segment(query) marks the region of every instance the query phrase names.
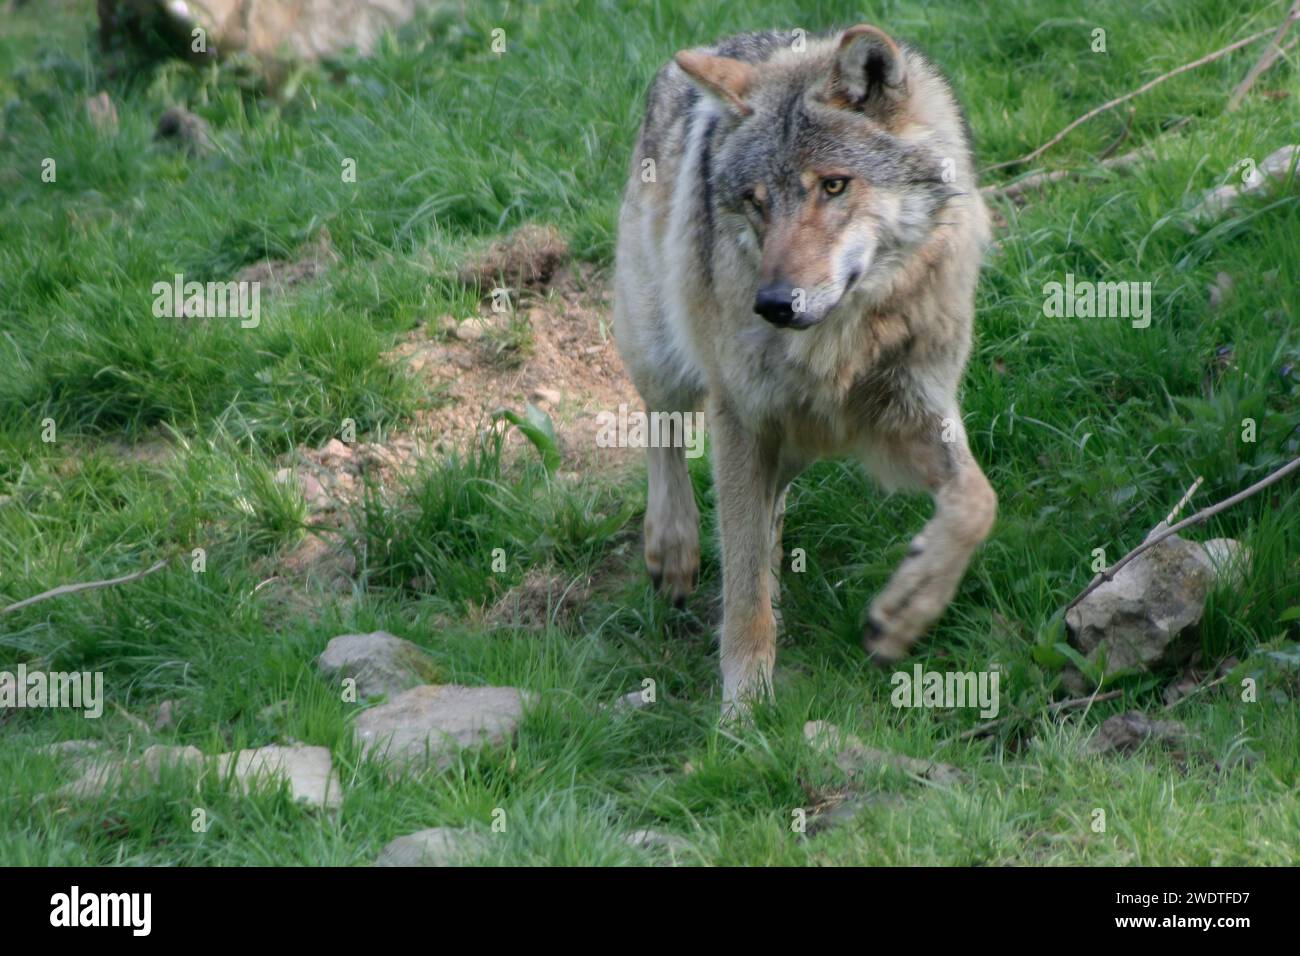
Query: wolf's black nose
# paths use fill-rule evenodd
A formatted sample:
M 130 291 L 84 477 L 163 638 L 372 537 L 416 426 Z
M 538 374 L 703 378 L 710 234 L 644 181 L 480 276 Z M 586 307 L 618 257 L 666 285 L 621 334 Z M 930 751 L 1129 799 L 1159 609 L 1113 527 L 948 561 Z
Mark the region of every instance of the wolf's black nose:
M 757 293 L 754 305 L 754 311 L 768 321 L 780 327 L 788 326 L 792 322 L 794 315 L 793 301 L 794 295 L 794 288 L 788 282 L 779 282 L 762 287 Z

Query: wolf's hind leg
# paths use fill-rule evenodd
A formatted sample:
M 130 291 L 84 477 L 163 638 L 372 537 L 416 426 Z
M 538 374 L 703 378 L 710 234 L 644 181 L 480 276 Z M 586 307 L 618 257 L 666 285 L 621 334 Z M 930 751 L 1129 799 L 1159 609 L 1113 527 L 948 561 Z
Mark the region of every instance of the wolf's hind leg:
M 648 571 L 656 587 L 677 605 L 681 607 L 694 588 L 698 577 L 700 558 L 699 535 L 699 515 L 689 474 L 680 422 L 670 424 L 672 435 L 665 447 L 654 447 L 654 443 L 647 449 L 648 495 L 644 527 L 645 537 L 645 559 Z
M 885 439 L 876 450 L 895 467 L 927 486 L 934 496 L 936 509 L 884 589 L 871 604 L 864 644 L 873 660 L 889 665 L 905 657 L 924 630 L 942 613 L 955 594 L 974 551 L 990 532 L 996 516 L 997 500 L 991 485 L 969 451 L 958 413 L 953 412 L 945 428 L 937 424 L 932 433 Z

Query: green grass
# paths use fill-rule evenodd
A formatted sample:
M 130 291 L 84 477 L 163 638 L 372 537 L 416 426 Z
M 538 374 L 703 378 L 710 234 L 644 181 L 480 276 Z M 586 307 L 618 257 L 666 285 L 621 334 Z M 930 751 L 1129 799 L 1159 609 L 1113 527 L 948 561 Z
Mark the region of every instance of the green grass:
M 977 341 L 964 392 L 967 432 L 1002 501 L 997 528 L 917 659 L 932 669 L 979 670 L 1001 664 L 1003 725 L 986 740 L 954 739 L 979 721 L 972 711 L 894 709 L 887 676 L 868 669 L 858 642 L 862 609 L 885 581 L 930 509 L 920 498 L 882 498 L 853 466 L 826 461 L 802 476 L 791 493 L 785 547 L 806 550 L 807 571 L 786 574 L 777 701 L 746 728 L 719 728 L 715 639 L 719 557 L 706 461 L 694 463 L 706 534 L 702 587 L 683 612 L 652 596 L 639 561 L 642 481 L 549 474 L 535 463 L 503 464 L 497 446 L 426 466 L 407 486 L 370 491 L 354 516 L 359 578 L 350 592 L 289 593 L 267 581 L 275 560 L 309 534 L 301 501 L 272 480 L 282 451 L 334 437 L 349 417 L 365 441 L 404 427 L 431 397 L 382 355 L 404 331 L 474 304 L 445 277 L 460 251 L 530 220 L 558 224 L 580 257 L 608 266 L 628 153 L 648 78 L 675 51 L 742 28 L 848 26 L 860 18 L 850 2 L 550 2 L 465 4 L 424 18 L 340 75 L 310 69 L 291 95 L 255 96 L 215 72 L 173 66 L 107 79 L 91 42 L 89 2 L 22 6 L 0 29 L 0 605 L 63 583 L 122 575 L 177 553 L 167 570 L 127 585 L 58 599 L 0 618 L 0 665 L 103 671 L 111 705 L 98 722 L 60 711 L 0 711 L 0 864 L 364 864 L 391 838 L 432 824 L 488 828 L 498 807 L 508 819 L 485 862 L 631 864 L 648 860 L 620 837 L 647 825 L 685 837 L 698 864 L 1294 864 L 1300 819 L 1296 622 L 1279 621 L 1300 599 L 1300 492 L 1292 479 L 1213 519 L 1203 534 L 1239 537 L 1255 554 L 1248 585 L 1215 593 L 1202 630 L 1207 663 L 1236 656 L 1259 681 L 1259 702 L 1244 703 L 1234 682 L 1203 691 L 1171 711 L 1199 736 L 1188 762 L 1154 749 L 1127 757 L 1085 758 L 1080 744 L 1105 715 L 1134 707 L 1158 712 L 1164 675 L 1120 679 L 1126 697 L 1051 721 L 1041 713 L 1061 689 L 1058 610 L 1088 582 L 1094 547 L 1112 561 L 1134 546 L 1200 474 L 1200 504 L 1228 496 L 1295 455 L 1300 444 L 1300 202 L 1256 202 L 1199 237 L 1177 224 L 1199 194 L 1300 135 L 1297 72 L 1281 61 L 1258 87 L 1289 93 L 1224 114 L 1227 94 L 1259 52 L 1253 48 L 1168 82 L 1137 100 L 1127 150 L 1187 115 L 1198 118 L 1130 176 L 1095 175 L 1048 189 L 1008 217 L 980 284 Z M 946 68 L 969 111 L 982 165 L 1022 155 L 1089 108 L 1282 17 L 1284 5 L 1266 0 L 1067 3 L 896 0 L 873 7 L 874 22 L 917 43 Z M 350 741 L 355 710 L 317 676 L 312 660 L 332 635 L 384 628 L 426 647 L 451 681 L 522 686 L 543 694 L 512 752 L 470 752 L 441 774 L 388 780 Z M 347 794 L 337 815 L 173 776 L 150 789 L 77 802 L 56 794 L 64 774 L 39 745 L 86 736 L 121 746 L 189 743 L 209 753 L 294 739 L 331 748 Z M 247 263 L 286 256 L 327 227 L 341 261 L 316 282 L 263 299 L 261 326 L 153 318 L 150 286 L 171 276 L 223 281 Z M 807 719 L 829 719 L 879 747 L 959 765 L 970 781 L 943 789 L 885 770 L 856 782 L 871 804 L 850 823 L 807 838 L 791 832 L 792 811 L 845 780 L 801 739 Z M 1044 317 L 1042 286 L 1067 274 L 1154 283 L 1152 326 Z M 487 628 L 478 612 L 535 567 L 592 584 L 589 601 L 540 630 Z M 212 123 L 217 154 L 193 161 L 150 142 L 158 113 L 179 100 Z M 1086 166 L 1125 126 L 1119 111 L 1090 122 L 1043 158 L 1045 166 Z M 81 103 L 102 88 L 114 98 L 121 120 L 117 137 L 96 136 Z M 165 698 L 181 702 L 178 726 L 143 736 L 123 711 L 145 717 Z M 660 702 L 632 715 L 596 706 L 655 679 Z M 1219 271 L 1235 277 L 1235 293 L 1215 312 L 1205 290 Z M 172 452 L 160 460 L 121 449 L 164 441 Z M 1089 52 L 1093 27 L 1107 28 L 1107 54 Z M 492 28 L 507 30 L 507 54 L 489 52 Z M 196 805 L 214 822 L 205 834 L 189 827 Z M 40 181 L 45 157 L 57 160 L 57 182 Z M 342 159 L 356 159 L 357 182 L 341 181 Z M 1243 418 L 1256 420 L 1257 442 L 1240 440 Z M 208 570 L 193 573 L 188 555 L 201 546 Z

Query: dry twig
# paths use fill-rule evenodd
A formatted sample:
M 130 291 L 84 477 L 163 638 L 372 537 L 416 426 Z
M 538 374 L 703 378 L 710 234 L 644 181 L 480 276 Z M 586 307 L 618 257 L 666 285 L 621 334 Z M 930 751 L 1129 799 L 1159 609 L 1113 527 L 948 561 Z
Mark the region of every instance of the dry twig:
M 987 167 L 983 172 L 1021 165 L 1033 161 L 1065 138 L 1069 133 L 1093 118 L 1146 92 L 1165 81 L 1183 73 L 1215 61 L 1261 38 L 1275 30 L 1264 30 L 1241 39 L 1189 63 L 1184 64 L 1155 78 L 1132 91 L 1094 108 L 1073 121 L 1045 143 L 1024 156 Z
M 1188 527 L 1198 524 L 1266 488 L 1300 468 L 1300 456 L 1244 490 L 1224 500 L 1200 510 L 1190 517 L 1158 533 L 1149 535 L 1143 542 L 1109 568 L 1097 575 L 1085 589 L 1066 606 L 1065 611 L 1071 610 L 1103 583 L 1112 580 L 1117 572 L 1138 556 L 1167 538 Z
M 1114 690 L 1105 693 L 1070 699 L 1052 704 L 1046 709 L 1046 713 L 1051 716 L 1077 707 L 1115 699 L 1123 694 L 1123 690 Z M 966 740 L 988 735 L 996 728 L 1008 722 L 1013 717 L 1006 717 L 979 725 L 957 735 L 956 740 Z
M 5 607 L 0 613 L 10 613 L 49 599 L 65 595 L 114 586 L 138 580 L 161 570 L 169 563 L 170 559 L 162 559 L 147 569 L 115 578 L 81 583 L 61 585 Z
M 1233 91 L 1226 107 L 1226 112 L 1232 112 L 1239 108 L 1245 97 L 1260 76 L 1269 70 L 1283 52 L 1281 42 L 1293 22 L 1300 17 L 1300 0 L 1294 0 L 1289 12 L 1277 30 L 1264 52 Z

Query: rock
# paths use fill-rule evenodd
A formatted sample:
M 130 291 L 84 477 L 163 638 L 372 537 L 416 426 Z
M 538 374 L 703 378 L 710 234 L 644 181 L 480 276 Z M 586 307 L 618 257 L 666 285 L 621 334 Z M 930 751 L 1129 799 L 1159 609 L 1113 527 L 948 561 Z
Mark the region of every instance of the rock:
M 1251 174 L 1248 169 L 1241 184 L 1226 184 L 1206 191 L 1190 214 L 1190 219 L 1196 223 L 1207 224 L 1220 218 L 1238 204 L 1243 197 L 1271 190 L 1285 183 L 1300 154 L 1300 145 L 1293 144 L 1281 147 L 1265 158 Z
M 102 741 L 88 739 L 74 739 L 54 743 L 38 748 L 38 752 L 71 760 L 85 759 L 101 755 L 105 752 L 105 747 Z
M 77 798 L 92 798 L 116 787 L 125 780 L 136 781 L 142 779 L 157 784 L 164 772 L 180 767 L 202 768 L 204 758 L 199 750 L 191 746 L 152 745 L 136 761 L 128 761 L 116 756 L 102 748 L 70 748 L 62 753 L 69 758 L 78 777 L 59 791 L 62 795 Z
M 553 406 L 557 405 L 562 401 L 562 396 L 560 390 L 542 387 L 533 389 L 532 396 L 534 400 L 547 403 Z
M 1251 552 L 1235 539 L 1215 538 L 1203 542 L 1201 546 L 1213 569 L 1217 578 L 1232 583 L 1241 583 L 1249 571 L 1251 560 Z
M 1229 273 L 1221 271 L 1216 274 L 1214 282 L 1208 288 L 1209 306 L 1212 311 L 1217 311 L 1231 298 L 1235 286 L 1235 282 Z
M 947 785 L 963 782 L 965 775 L 952 765 L 894 754 L 866 745 L 854 735 L 844 733 L 835 725 L 822 721 L 808 721 L 804 727 L 804 737 L 816 750 L 833 754 L 837 764 L 844 772 L 853 775 L 874 767 L 889 766 L 940 784 Z
M 687 840 L 679 836 L 652 829 L 639 829 L 625 837 L 626 843 L 635 848 L 663 852 L 674 858 L 691 850 L 692 846 Z
M 439 770 L 449 764 L 460 749 L 482 745 L 505 746 L 513 740 L 525 706 L 531 702 L 532 695 L 511 687 L 468 687 L 456 685 L 425 685 L 403 692 L 388 702 L 363 712 L 356 721 L 355 736 L 363 751 L 395 767 L 412 766 L 427 761 Z
M 164 770 L 179 767 L 201 768 L 205 758 L 201 751 L 192 746 L 154 745 L 147 748 L 134 766 L 147 772 L 152 780 L 156 781 Z
M 59 792 L 63 795 L 78 798 L 96 797 L 124 782 L 157 784 L 165 772 L 183 768 L 202 774 L 215 767 L 222 776 L 232 775 L 246 794 L 269 778 L 279 777 L 287 780 L 294 798 L 315 806 L 336 807 L 341 800 L 341 788 L 327 748 L 304 746 L 271 746 L 208 757 L 193 746 L 154 745 L 149 747 L 134 761 L 115 756 L 98 745 L 85 747 L 75 740 L 48 750 L 68 757 L 79 776 Z
M 165 110 L 159 120 L 154 137 L 154 141 L 174 144 L 184 149 L 190 157 L 200 157 L 211 153 L 215 148 L 207 122 L 200 117 L 179 106 L 173 106 Z
M 1152 741 L 1162 744 L 1182 745 L 1188 736 L 1188 731 L 1184 725 L 1176 721 L 1155 720 L 1138 711 L 1130 711 L 1110 717 L 1104 721 L 1096 734 L 1084 748 L 1086 754 L 1100 754 L 1110 752 L 1131 753 L 1145 742 Z
M 457 340 L 465 342 L 474 342 L 482 339 L 490 325 L 478 319 L 472 318 L 455 324 L 450 330 Z
M 393 696 L 435 678 L 435 669 L 424 651 L 416 645 L 382 630 L 373 633 L 340 635 L 331 639 L 318 659 L 319 671 L 328 680 L 339 682 L 346 678 L 355 679 L 358 698 L 382 695 Z
M 382 850 L 374 865 L 380 867 L 437 867 L 452 866 L 465 863 L 475 850 L 481 849 L 485 839 L 483 835 L 467 828 L 434 827 L 396 838 L 387 844 Z
M 179 702 L 169 699 L 161 702 L 157 709 L 152 727 L 153 731 L 161 731 L 171 729 L 176 725 L 179 708 Z
M 1231 539 L 1216 539 L 1203 545 L 1174 535 L 1135 558 L 1118 572 L 1112 581 L 1103 583 L 1065 615 L 1072 643 L 1092 661 L 1104 655 L 1107 675 L 1131 669 L 1148 670 L 1158 666 L 1184 664 L 1198 645 L 1198 627 L 1203 615 L 1206 597 L 1220 574 L 1241 574 L 1249 553 Z
M 334 468 L 338 468 L 351 461 L 353 457 L 353 450 L 337 438 L 332 438 L 318 450 L 317 454 L 321 464 Z
M 636 690 L 627 693 L 617 698 L 609 704 L 603 706 L 617 711 L 638 710 L 650 707 L 653 702 L 646 699 L 642 690 Z
M 86 112 L 91 123 L 99 134 L 112 136 L 117 133 L 119 125 L 119 119 L 114 103 L 106 92 L 102 91 L 85 101 Z
M 294 799 L 315 807 L 336 808 L 341 804 L 342 794 L 340 782 L 333 768 L 329 750 L 324 747 L 296 744 L 292 746 L 272 745 L 220 755 L 216 760 L 218 769 L 222 776 L 232 776 L 245 794 L 280 778 L 286 781 Z
M 325 510 L 334 504 L 319 479 L 307 472 L 295 472 L 289 468 L 279 468 L 274 476 L 274 483 L 283 485 L 295 482 L 310 512 Z

